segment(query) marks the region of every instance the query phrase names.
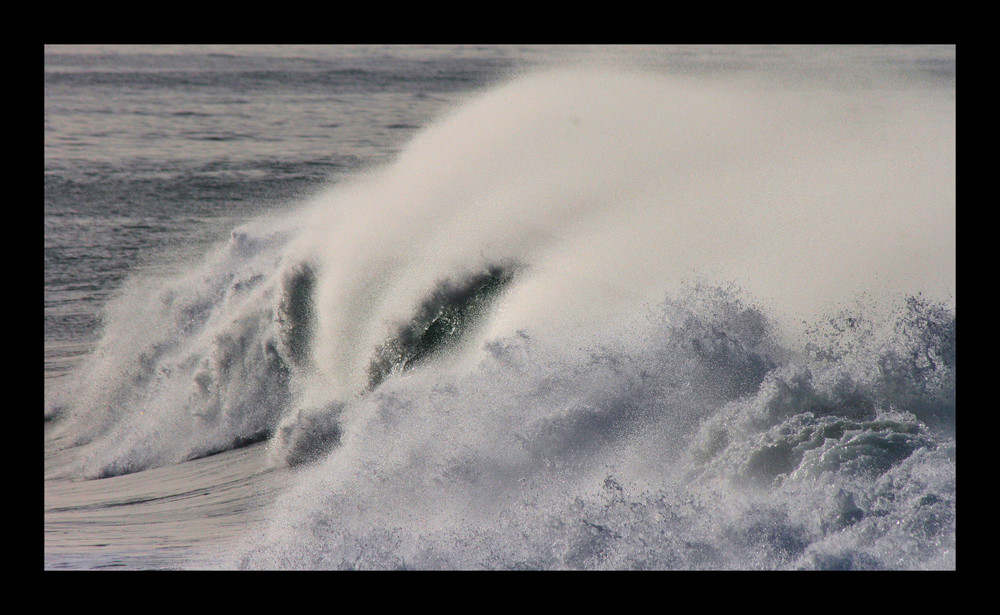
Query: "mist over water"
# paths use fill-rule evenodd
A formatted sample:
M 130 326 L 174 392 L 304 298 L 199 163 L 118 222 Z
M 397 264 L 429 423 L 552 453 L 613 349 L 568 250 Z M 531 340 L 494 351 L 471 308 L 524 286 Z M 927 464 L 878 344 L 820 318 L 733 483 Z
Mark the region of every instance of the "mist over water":
M 954 568 L 955 91 L 876 71 L 819 79 L 673 74 L 604 62 L 529 71 L 462 101 L 415 134 L 393 161 L 357 172 L 291 208 L 241 225 L 222 243 L 178 272 L 132 277 L 107 305 L 97 348 L 45 410 L 61 439 L 80 449 L 73 463 L 51 470 L 52 477 L 106 477 L 141 472 L 265 440 L 267 467 L 293 466 L 296 481 L 276 502 L 268 527 L 237 552 L 218 554 L 218 566 L 261 568 Z

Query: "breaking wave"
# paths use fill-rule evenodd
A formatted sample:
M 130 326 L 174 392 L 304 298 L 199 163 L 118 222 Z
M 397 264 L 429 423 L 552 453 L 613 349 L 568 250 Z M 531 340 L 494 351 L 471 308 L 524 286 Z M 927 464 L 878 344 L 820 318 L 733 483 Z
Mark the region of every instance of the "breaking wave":
M 568 69 L 525 76 L 470 100 L 419 133 L 393 164 L 332 187 L 290 210 L 240 226 L 225 243 L 181 272 L 132 278 L 106 308 L 101 342 L 64 391 L 50 397 L 46 413 L 67 443 L 84 451 L 70 475 L 99 478 L 158 467 L 265 440 L 272 463 L 301 466 L 300 483 L 281 501 L 280 521 L 235 563 L 246 567 L 493 568 L 947 567 L 954 559 L 954 100 L 918 92 L 902 100 L 874 90 L 746 88 L 734 83 L 618 70 Z

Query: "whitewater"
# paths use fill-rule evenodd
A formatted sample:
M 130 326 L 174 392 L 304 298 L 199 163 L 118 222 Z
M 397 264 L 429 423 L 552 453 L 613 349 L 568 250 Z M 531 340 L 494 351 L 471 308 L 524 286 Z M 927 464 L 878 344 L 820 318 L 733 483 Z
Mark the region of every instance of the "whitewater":
M 366 165 L 285 206 L 242 221 L 208 249 L 159 269 L 146 267 L 125 278 L 102 308 L 99 337 L 69 375 L 46 386 L 46 568 L 59 567 L 57 553 L 86 550 L 72 537 L 90 522 L 116 525 L 121 533 L 90 541 L 137 555 L 135 567 L 159 567 L 156 551 L 183 550 L 167 567 L 225 569 L 955 569 L 955 86 L 865 64 L 733 75 L 657 69 L 619 60 L 555 64 L 512 71 L 488 87 L 471 89 L 414 132 L 392 159 Z M 74 554 L 76 568 L 94 563 Z

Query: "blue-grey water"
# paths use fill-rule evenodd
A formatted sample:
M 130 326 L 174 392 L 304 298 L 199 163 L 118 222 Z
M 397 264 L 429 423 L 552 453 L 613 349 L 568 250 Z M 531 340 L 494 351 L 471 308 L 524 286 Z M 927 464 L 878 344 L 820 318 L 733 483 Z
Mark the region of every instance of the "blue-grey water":
M 954 46 L 45 46 L 45 75 L 45 569 L 954 569 L 955 565 L 955 52 Z

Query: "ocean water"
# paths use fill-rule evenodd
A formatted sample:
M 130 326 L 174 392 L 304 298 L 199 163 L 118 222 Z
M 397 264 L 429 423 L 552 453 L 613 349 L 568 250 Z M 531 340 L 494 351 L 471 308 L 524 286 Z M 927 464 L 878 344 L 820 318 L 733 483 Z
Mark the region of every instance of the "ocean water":
M 44 565 L 46 569 L 947 570 L 956 568 L 955 319 L 955 48 L 951 46 L 47 46 L 45 52 L 45 254 Z

